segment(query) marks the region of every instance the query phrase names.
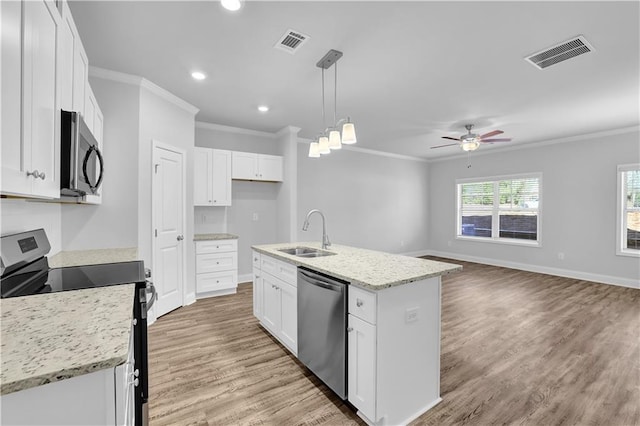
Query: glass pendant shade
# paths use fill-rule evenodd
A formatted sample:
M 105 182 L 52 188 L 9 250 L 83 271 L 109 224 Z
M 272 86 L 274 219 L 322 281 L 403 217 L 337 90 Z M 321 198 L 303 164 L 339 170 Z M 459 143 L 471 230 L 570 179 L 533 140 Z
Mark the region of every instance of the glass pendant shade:
M 333 150 L 341 149 L 342 147 L 340 132 L 339 131 L 334 129 L 330 131 L 329 136 L 329 148 Z
M 461 148 L 465 151 L 472 151 L 476 150 L 479 146 L 479 142 L 478 141 L 474 139 L 475 140 L 464 141 L 461 146 Z
M 323 136 L 318 139 L 319 148 L 319 153 L 322 154 L 328 154 L 331 152 L 329 146 L 329 141 L 328 137 L 324 136 Z
M 307 155 L 311 158 L 318 158 L 320 157 L 319 146 L 318 142 L 312 142 L 310 145 L 309 150 L 309 154 Z
M 355 144 L 357 141 L 354 124 L 350 122 L 348 122 L 343 125 L 342 132 L 342 143 L 345 144 Z

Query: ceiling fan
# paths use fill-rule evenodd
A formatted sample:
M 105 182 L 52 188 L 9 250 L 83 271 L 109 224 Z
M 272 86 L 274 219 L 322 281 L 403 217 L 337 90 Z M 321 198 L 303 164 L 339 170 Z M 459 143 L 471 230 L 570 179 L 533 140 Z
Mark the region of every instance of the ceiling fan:
M 473 124 L 468 124 L 464 126 L 467 130 L 469 132 L 459 138 L 455 138 L 447 136 L 443 136 L 442 138 L 456 141 L 457 142 L 438 146 L 430 147 L 432 149 L 456 145 L 458 145 L 465 151 L 474 151 L 479 147 L 481 143 L 508 142 L 512 140 L 509 138 L 490 138 L 505 132 L 499 130 L 495 130 L 482 135 L 471 133 L 471 131 L 474 126 Z

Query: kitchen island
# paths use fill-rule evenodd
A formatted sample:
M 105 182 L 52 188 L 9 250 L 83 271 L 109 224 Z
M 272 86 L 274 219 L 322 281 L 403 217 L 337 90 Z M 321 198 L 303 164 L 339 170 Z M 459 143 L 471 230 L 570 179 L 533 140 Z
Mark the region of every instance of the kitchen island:
M 358 415 L 369 424 L 380 425 L 407 424 L 440 402 L 440 314 L 441 276 L 461 270 L 462 266 L 339 245 L 333 245 L 324 250 L 332 254 L 318 257 L 303 257 L 281 251 L 297 247 L 320 249 L 320 243 L 287 243 L 253 246 L 254 283 L 254 313 L 261 325 L 297 357 L 299 336 L 298 319 L 306 311 L 298 309 L 298 267 L 347 282 L 347 364 L 347 400 L 358 409 Z

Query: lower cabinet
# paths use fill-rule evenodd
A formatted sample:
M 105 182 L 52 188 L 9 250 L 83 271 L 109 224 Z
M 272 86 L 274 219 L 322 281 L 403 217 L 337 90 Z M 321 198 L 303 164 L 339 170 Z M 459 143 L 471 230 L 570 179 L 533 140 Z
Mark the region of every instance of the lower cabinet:
M 133 426 L 135 424 L 134 397 L 133 387 L 136 386 L 136 374 L 133 370 L 133 346 L 130 340 L 129 354 L 127 362 L 114 368 L 110 368 L 43 385 L 4 395 L 0 399 L 2 410 L 2 424 L 13 425 L 101 425 Z
M 296 267 L 265 255 L 254 252 L 254 259 L 260 259 L 260 267 L 256 266 L 254 260 L 254 314 L 264 327 L 295 355 L 297 355 L 297 285 L 295 277 Z M 263 264 L 269 272 L 265 272 L 262 266 Z
M 349 313 L 348 320 L 348 400 L 365 415 L 368 419 L 375 419 L 376 359 L 376 326 L 368 323 Z
M 198 298 L 214 296 L 235 293 L 237 288 L 237 240 L 216 240 L 196 241 L 196 294 Z

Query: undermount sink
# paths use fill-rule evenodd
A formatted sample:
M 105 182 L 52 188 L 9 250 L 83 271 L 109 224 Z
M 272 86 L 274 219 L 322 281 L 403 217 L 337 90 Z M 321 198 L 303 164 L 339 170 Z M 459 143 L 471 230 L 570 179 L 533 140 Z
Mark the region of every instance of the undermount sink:
M 288 254 L 300 257 L 308 258 L 315 257 L 321 257 L 326 256 L 335 255 L 336 253 L 331 252 L 314 248 L 304 247 L 293 247 L 295 248 L 278 249 L 278 251 Z

